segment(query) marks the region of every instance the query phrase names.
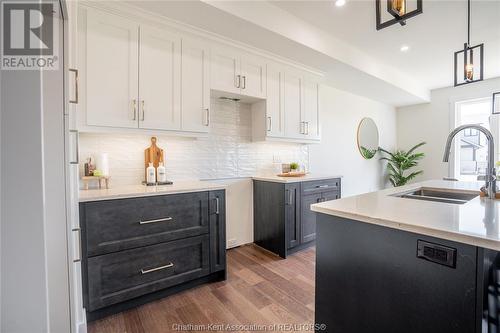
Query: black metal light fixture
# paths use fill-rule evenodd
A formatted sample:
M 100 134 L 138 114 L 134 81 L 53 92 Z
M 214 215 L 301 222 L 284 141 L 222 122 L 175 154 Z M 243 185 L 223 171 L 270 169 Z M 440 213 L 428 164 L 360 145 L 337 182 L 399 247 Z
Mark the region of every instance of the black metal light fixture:
M 406 25 L 406 20 L 415 16 L 423 12 L 423 7 L 422 0 L 416 0 L 416 6 L 413 10 L 409 10 L 409 8 L 407 0 L 376 0 L 376 25 L 377 31 L 387 27 L 398 23 L 402 26 Z M 387 11 L 390 15 L 390 19 L 382 23 L 382 1 L 386 1 L 386 7 Z
M 464 43 L 464 48 L 454 53 L 454 87 L 459 86 L 484 80 L 483 79 L 484 70 L 483 66 L 484 61 L 484 43 L 473 46 L 470 43 L 470 13 L 471 1 L 469 0 L 467 10 L 468 20 L 467 24 L 468 28 L 467 33 L 467 43 Z

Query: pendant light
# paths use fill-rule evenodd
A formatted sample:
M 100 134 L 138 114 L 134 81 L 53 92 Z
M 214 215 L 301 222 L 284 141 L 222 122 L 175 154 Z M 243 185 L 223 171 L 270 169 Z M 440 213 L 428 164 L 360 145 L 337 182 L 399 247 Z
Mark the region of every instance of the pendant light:
M 408 7 L 408 0 L 376 0 L 376 25 L 377 31 L 387 27 L 398 23 L 402 26 L 406 25 L 406 20 L 415 16 L 422 13 L 423 9 L 422 0 L 416 0 L 416 8 L 410 11 Z M 390 15 L 391 19 L 390 19 L 382 23 L 382 9 L 381 11 L 383 1 L 386 1 L 386 5 L 387 11 Z
M 467 13 L 468 20 L 467 23 L 467 41 L 464 45 L 463 49 L 454 53 L 454 87 L 466 84 L 482 81 L 484 72 L 483 63 L 484 55 L 483 57 L 484 44 L 480 44 L 475 46 L 471 46 L 470 41 L 470 18 L 471 0 L 468 0 Z

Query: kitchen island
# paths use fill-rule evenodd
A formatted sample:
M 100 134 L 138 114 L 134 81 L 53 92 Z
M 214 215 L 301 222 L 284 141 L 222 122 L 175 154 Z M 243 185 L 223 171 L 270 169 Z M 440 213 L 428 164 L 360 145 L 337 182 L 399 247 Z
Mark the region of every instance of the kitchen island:
M 498 276 L 500 243 L 499 220 L 500 202 L 479 197 L 480 183 L 437 181 L 429 181 L 312 205 L 311 209 L 319 214 L 317 219 L 316 312 L 316 323 L 328 325 L 327 331 L 348 333 L 369 332 L 381 333 L 398 332 L 498 332 L 499 303 Z M 453 203 L 416 198 L 407 195 L 421 189 L 467 196 L 471 199 Z

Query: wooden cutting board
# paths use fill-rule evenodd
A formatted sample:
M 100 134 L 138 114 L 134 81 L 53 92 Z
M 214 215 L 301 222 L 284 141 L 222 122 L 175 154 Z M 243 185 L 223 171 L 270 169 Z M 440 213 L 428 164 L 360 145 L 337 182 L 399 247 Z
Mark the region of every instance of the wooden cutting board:
M 147 174 L 146 170 L 149 165 L 149 163 L 153 163 L 153 165 L 156 169 L 162 161 L 163 163 L 164 161 L 164 150 L 157 146 L 157 138 L 155 137 L 151 137 L 151 145 L 149 148 L 145 149 L 145 171 L 144 169 L 145 175 L 145 181 L 147 178 Z
M 277 175 L 277 176 L 282 177 L 302 177 L 306 175 L 306 173 L 304 172 L 291 172 L 289 173 L 282 173 Z

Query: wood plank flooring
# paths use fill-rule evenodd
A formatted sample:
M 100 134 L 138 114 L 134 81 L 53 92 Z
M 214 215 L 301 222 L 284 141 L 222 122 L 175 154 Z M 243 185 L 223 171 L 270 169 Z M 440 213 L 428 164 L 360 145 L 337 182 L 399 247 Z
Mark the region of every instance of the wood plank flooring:
M 312 332 L 308 326 L 314 322 L 314 300 L 315 248 L 310 248 L 296 253 L 284 260 L 252 244 L 229 250 L 227 254 L 228 266 L 228 277 L 226 281 L 203 285 L 193 289 L 90 323 L 88 327 L 88 333 L 135 333 L 198 332 L 211 323 L 210 332 L 246 332 L 259 330 L 258 324 L 272 327 L 274 332 Z M 291 325 L 278 327 L 268 326 L 275 324 Z M 228 329 L 227 325 L 235 325 Z

